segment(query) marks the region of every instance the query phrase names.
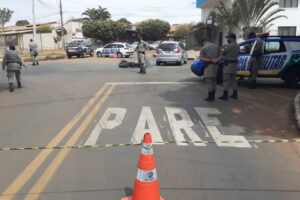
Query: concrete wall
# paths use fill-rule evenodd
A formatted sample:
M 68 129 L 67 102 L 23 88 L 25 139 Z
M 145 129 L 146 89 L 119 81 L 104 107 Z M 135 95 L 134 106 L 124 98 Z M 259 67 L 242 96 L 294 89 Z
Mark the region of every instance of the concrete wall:
M 57 45 L 54 43 L 54 39 L 55 34 L 53 32 L 51 33 L 37 33 L 35 41 L 37 43 L 39 51 L 40 50 L 53 50 L 58 49 Z M 23 49 L 28 50 L 29 48 L 30 39 L 34 38 L 33 37 L 31 33 L 27 34 L 24 34 L 20 36 L 21 38 L 21 43 L 19 43 L 19 47 Z
M 271 23 L 275 24 L 270 28 L 270 34 L 274 35 L 278 35 L 278 27 L 283 26 L 296 26 L 296 35 L 300 36 L 300 1 L 298 1 L 298 8 L 285 8 L 285 11 L 280 14 L 282 14 L 287 16 L 287 18 L 283 18 L 275 20 L 275 21 Z M 279 0 L 277 0 L 278 3 Z

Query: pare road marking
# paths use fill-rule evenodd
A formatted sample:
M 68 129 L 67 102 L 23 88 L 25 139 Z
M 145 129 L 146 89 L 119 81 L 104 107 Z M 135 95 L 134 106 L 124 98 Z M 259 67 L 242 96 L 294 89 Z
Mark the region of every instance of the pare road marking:
M 196 146 L 207 146 L 200 137 L 199 134 L 200 134 L 206 137 L 212 137 L 216 143 L 216 146 L 225 147 L 251 148 L 251 146 L 244 136 L 232 135 L 223 135 L 218 128 L 222 127 L 224 125 L 215 117 L 210 116 L 213 115 L 221 115 L 221 112 L 215 108 L 196 107 L 195 110 L 202 120 L 193 122 L 187 111 L 185 109 L 176 107 L 165 107 L 166 117 L 164 121 L 170 125 L 171 129 L 171 135 L 168 130 L 165 136 L 169 138 L 173 137 L 178 146 L 184 146 L 188 145 L 185 141 L 191 141 Z M 85 145 L 96 145 L 103 130 L 112 130 L 120 126 L 124 123 L 124 119 L 127 112 L 127 108 L 115 107 L 109 107 L 105 112 L 103 116 L 95 126 L 85 143 Z M 134 144 L 141 143 L 144 132 L 150 132 L 156 144 L 163 144 L 163 138 L 157 124 L 152 111 L 150 107 L 144 106 L 141 110 L 140 116 L 137 120 L 137 124 L 130 139 L 131 143 Z M 196 132 L 194 130 L 195 123 L 199 123 L 201 129 Z M 233 141 L 242 141 L 237 143 Z M 228 141 L 225 143 L 222 141 Z

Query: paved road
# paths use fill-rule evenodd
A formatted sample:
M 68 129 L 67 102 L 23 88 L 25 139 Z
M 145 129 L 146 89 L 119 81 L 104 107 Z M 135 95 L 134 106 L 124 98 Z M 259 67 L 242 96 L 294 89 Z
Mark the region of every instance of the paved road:
M 261 199 L 299 199 L 300 191 L 300 145 L 293 143 L 247 143 L 250 140 L 290 139 L 300 137 L 295 132 L 291 110 L 291 102 L 297 90 L 287 88 L 281 80 L 259 80 L 259 89 L 249 90 L 246 82 L 240 82 L 239 93 L 241 99 L 227 102 L 218 101 L 211 103 L 202 101 L 206 95 L 203 79 L 193 76 L 188 66 L 164 66 L 148 68 L 148 74 L 144 75 L 137 74 L 137 69 L 117 69 L 117 60 L 89 58 L 45 62 L 38 67 L 31 67 L 23 73 L 23 89 L 18 89 L 12 94 L 7 91 L 7 83 L 3 76 L 0 80 L 0 147 L 19 146 L 98 145 L 105 144 L 136 143 L 140 141 L 144 131 L 151 131 L 157 143 L 164 141 L 175 141 L 175 144 L 155 145 L 155 153 L 160 186 L 162 195 L 166 199 L 216 199 L 220 200 Z M 0 200 L 17 199 L 33 200 L 38 199 L 48 200 L 117 199 L 130 194 L 137 171 L 136 165 L 141 147 L 113 147 L 115 148 L 50 150 L 32 151 L 0 151 Z M 183 141 L 193 141 L 199 143 L 186 145 Z M 200 141 L 214 141 L 214 144 L 204 144 Z M 231 142 L 236 140 L 244 142 L 240 143 Z M 218 95 L 222 93 L 218 87 Z M 221 143 L 225 140 L 230 143 Z

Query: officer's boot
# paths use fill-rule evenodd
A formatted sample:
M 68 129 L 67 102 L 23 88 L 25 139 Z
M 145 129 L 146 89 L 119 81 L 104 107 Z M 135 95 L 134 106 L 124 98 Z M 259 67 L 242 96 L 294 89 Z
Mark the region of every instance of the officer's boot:
M 250 84 L 250 88 L 249 86 L 250 89 L 255 89 L 256 87 L 256 81 L 254 80 L 252 80 Z
M 219 96 L 219 99 L 224 100 L 228 100 L 228 90 L 224 90 L 223 94 L 220 98 Z
M 208 97 L 203 100 L 210 102 L 214 101 L 214 92 L 209 92 L 208 95 Z
M 237 90 L 234 90 L 232 95 L 229 97 L 233 99 L 238 99 Z
M 39 65 L 39 63 L 40 62 L 36 61 L 36 64 Z
M 22 88 L 22 85 L 20 81 L 18 81 L 18 88 Z
M 12 92 L 14 91 L 14 88 L 13 83 L 9 83 L 9 91 Z
M 212 98 L 214 102 L 215 99 L 215 90 L 213 90 L 212 93 Z

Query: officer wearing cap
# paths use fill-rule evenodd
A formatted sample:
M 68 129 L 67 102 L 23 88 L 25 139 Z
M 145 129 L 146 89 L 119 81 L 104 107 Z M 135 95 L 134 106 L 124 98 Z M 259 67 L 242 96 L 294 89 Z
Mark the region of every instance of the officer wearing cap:
M 238 61 L 239 51 L 240 53 L 240 48 L 236 41 L 236 36 L 234 33 L 230 33 L 226 36 L 228 44 L 228 45 L 225 46 L 221 53 L 222 57 L 224 61 L 223 70 L 223 82 L 224 90 L 223 95 L 218 99 L 224 100 L 228 100 L 228 90 L 231 89 L 233 90 L 233 94 L 229 97 L 234 99 L 238 99 L 237 92 L 237 84 L 236 77 Z
M 39 65 L 39 63 L 37 59 L 36 58 L 38 54 L 38 48 L 37 44 L 32 40 L 34 39 L 30 39 L 29 47 L 30 53 L 32 60 L 33 64 L 31 65 Z
M 6 68 L 9 85 L 9 89 L 11 93 L 12 92 L 14 91 L 13 80 L 14 74 L 15 76 L 18 84 L 18 88 L 22 88 L 21 81 L 21 73 L 20 71 L 23 64 L 22 60 L 18 52 L 16 51 L 15 46 L 10 46 L 8 52 L 7 50 L 5 54 L 2 62 L 2 66 L 3 72 Z
M 249 72 L 250 70 L 250 81 L 251 79 L 250 87 L 248 88 L 253 89 L 257 88 L 256 81 L 259 68 L 260 67 L 262 62 L 263 46 L 263 40 L 262 40 L 253 32 L 252 32 L 248 35 L 248 39 L 253 39 L 255 38 L 256 40 L 254 44 L 255 45 L 251 56 L 250 63 Z
M 204 78 L 207 85 L 208 95 L 209 96 L 203 100 L 210 102 L 211 102 L 215 100 L 215 94 L 217 82 L 216 79 L 218 70 L 218 66 L 217 62 L 219 57 L 220 57 L 220 50 L 218 46 L 217 45 L 210 42 L 206 39 L 205 38 L 202 42 L 203 47 L 200 52 L 200 59 L 204 61 L 206 63 L 205 65 L 204 74 Z
M 139 73 L 146 74 L 146 45 L 143 41 L 141 37 L 139 37 L 137 48 L 138 60 L 138 64 L 139 62 L 140 69 Z

